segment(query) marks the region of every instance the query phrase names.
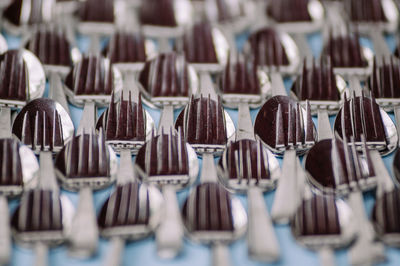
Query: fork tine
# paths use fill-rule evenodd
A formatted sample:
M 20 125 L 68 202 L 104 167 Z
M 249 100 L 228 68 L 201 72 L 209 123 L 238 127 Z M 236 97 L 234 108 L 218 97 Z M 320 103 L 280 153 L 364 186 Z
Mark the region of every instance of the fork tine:
M 239 148 L 238 152 L 239 162 L 239 172 L 238 172 L 240 177 L 239 180 L 240 182 L 245 178 L 244 173 L 244 159 L 242 142 L 239 142 Z
M 315 142 L 314 137 L 314 128 L 311 113 L 311 109 L 309 101 L 307 99 L 306 104 L 306 112 L 305 131 L 305 143 L 308 144 L 312 144 Z
M 250 184 L 253 177 L 252 168 L 252 163 L 250 151 L 250 143 L 248 142 L 246 142 L 246 151 L 247 167 L 247 180 L 248 184 Z
M 288 145 L 290 146 L 294 146 L 295 144 L 294 135 L 295 133 L 293 131 L 293 110 L 292 105 L 290 102 L 288 105 L 288 139 Z
M 276 136 L 275 143 L 275 147 L 279 147 L 286 146 L 284 133 L 283 116 L 283 112 L 282 108 L 283 108 L 281 104 L 280 105 L 279 103 L 278 108 L 276 115 L 276 124 L 277 122 L 276 129 L 276 133 L 275 131 Z

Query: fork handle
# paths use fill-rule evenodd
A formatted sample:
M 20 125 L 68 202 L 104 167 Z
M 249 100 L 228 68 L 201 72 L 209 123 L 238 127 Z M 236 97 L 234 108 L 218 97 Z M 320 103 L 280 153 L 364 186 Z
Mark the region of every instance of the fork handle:
M 53 156 L 51 151 L 41 151 L 39 157 L 40 155 L 40 174 L 39 183 L 38 185 L 41 189 L 54 191 L 58 193 L 59 192 L 59 188 L 56 177 L 55 172 L 53 161 Z
M 377 196 L 378 197 L 382 196 L 385 192 L 394 190 L 394 184 L 388 171 L 385 166 L 381 156 L 377 150 L 370 150 L 369 152 L 371 159 L 374 168 L 375 174 L 378 178 Z
M 180 251 L 182 247 L 183 243 L 183 224 L 177 199 L 176 192 L 173 186 L 169 185 L 165 185 L 162 189 L 164 199 L 164 203 L 163 214 L 161 218 L 161 222 L 156 232 L 156 236 L 157 250 L 158 255 L 163 258 L 172 258 L 176 256 Z
M 287 96 L 287 94 L 286 90 L 282 76 L 279 72 L 272 72 L 270 74 L 272 89 L 272 96 L 276 96 L 280 95 Z
M 35 257 L 34 266 L 45 266 L 49 265 L 48 260 L 48 246 L 41 242 L 37 242 L 34 247 Z
M 12 136 L 11 129 L 11 111 L 10 107 L 1 107 L 0 112 L 0 138 L 9 138 Z
M 214 243 L 212 247 L 212 266 L 229 266 L 231 265 L 229 255 L 229 247 L 222 243 Z
M 311 50 L 307 40 L 307 36 L 303 33 L 293 33 L 295 34 L 291 34 L 293 39 L 297 45 L 301 58 L 301 59 L 312 60 L 313 56 L 313 54 Z
M 279 245 L 274 230 L 271 219 L 268 212 L 261 189 L 253 185 L 248 191 L 248 203 L 249 221 L 247 238 L 248 236 L 248 246 L 249 256 L 258 261 L 269 262 L 273 262 L 279 259 L 280 254 Z
M 324 139 L 332 139 L 332 131 L 327 110 L 318 110 L 318 140 L 320 141 Z
M 162 111 L 161 116 L 159 122 L 158 130 L 158 134 L 161 134 L 162 132 L 167 133 L 169 132 L 172 127 L 172 129 L 174 128 L 173 123 L 174 125 L 174 106 L 172 105 L 164 105 Z
M 68 114 L 70 113 L 68 104 L 65 93 L 64 93 L 61 79 L 60 74 L 54 71 L 53 70 L 50 74 L 49 83 L 49 98 L 55 101 L 60 104 L 65 110 Z
M 245 103 L 241 102 L 240 104 L 239 102 L 238 115 L 238 126 L 236 140 L 237 141 L 244 139 L 246 139 L 255 140 L 254 133 L 254 128 L 253 128 L 251 116 L 249 107 L 248 103 Z
M 0 250 L 0 265 L 7 265 L 10 259 L 11 249 L 11 235 L 9 218 L 8 203 L 7 199 L 4 195 L 0 195 Z
M 374 242 L 375 237 L 375 233 L 371 223 L 370 222 L 367 217 L 363 201 L 362 193 L 359 191 L 355 191 L 350 194 L 348 200 L 351 207 L 355 215 L 354 215 L 357 222 L 358 237 L 355 244 L 351 247 L 349 251 L 350 261 L 352 265 L 368 265 L 384 260 L 385 256 L 384 248 L 382 244 Z
M 70 237 L 70 241 L 71 245 L 70 250 L 71 255 L 77 257 L 82 257 L 84 258 L 92 256 L 95 252 L 97 248 L 98 244 L 98 230 L 96 217 L 93 200 L 93 195 L 92 191 L 90 187 L 85 187 L 80 190 L 79 195 L 79 200 L 77 210 L 73 219 Z
M 354 92 L 356 96 L 361 96 L 362 94 L 362 88 L 360 83 L 360 79 L 355 75 L 351 75 L 349 79 L 350 90 L 352 94 Z
M 94 102 L 86 102 L 84 106 L 84 107 L 80 122 L 77 132 L 77 135 L 79 135 L 91 130 L 94 128 L 96 119 L 96 107 Z
M 300 195 L 299 196 L 297 169 L 298 171 L 297 162 L 296 150 L 287 150 L 284 155 L 282 169 L 282 174 L 277 187 L 271 213 L 272 218 L 274 222 L 287 224 L 294 213 L 299 203 Z
M 211 182 L 209 183 L 214 183 L 218 182 L 217 173 L 216 167 L 215 166 L 214 157 L 212 153 L 204 153 L 203 155 L 202 162 L 202 166 L 200 178 L 200 182 L 202 183 L 206 183 Z
M 101 39 L 99 35 L 94 33 L 90 35 L 90 39 L 89 54 L 94 55 L 98 55 L 100 53 L 101 47 L 100 43 Z
M 125 242 L 123 238 L 119 237 L 115 237 L 110 240 L 110 244 L 109 251 L 106 257 L 104 264 L 104 266 L 118 266 L 122 264 L 121 261 L 122 256 L 125 244 Z
M 382 31 L 374 27 L 369 31 L 369 37 L 371 38 L 376 56 L 390 56 L 391 54 L 391 52 L 386 42 Z
M 199 75 L 200 75 L 200 94 L 204 96 L 202 97 L 206 97 L 211 96 L 209 97 L 213 100 L 217 100 L 218 98 L 214 88 L 214 84 L 211 76 L 210 73 L 202 71 Z
M 335 266 L 335 257 L 334 252 L 331 248 L 327 247 L 322 247 L 318 252 L 321 266 Z

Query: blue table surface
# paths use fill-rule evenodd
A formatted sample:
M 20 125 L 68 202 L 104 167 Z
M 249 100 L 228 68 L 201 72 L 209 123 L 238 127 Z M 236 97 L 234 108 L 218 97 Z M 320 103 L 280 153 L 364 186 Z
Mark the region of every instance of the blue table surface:
M 211 264 L 211 253 L 209 248 L 186 240 L 182 253 L 177 258 L 170 260 L 164 260 L 157 257 L 154 235 L 142 240 L 128 243 L 127 242 L 122 261 L 122 265 L 151 265 L 202 266 Z M 315 253 L 297 244 L 291 233 L 289 225 L 275 225 L 275 231 L 278 238 L 281 250 L 281 258 L 278 262 L 271 264 L 262 263 L 249 260 L 247 252 L 247 247 L 245 237 L 230 245 L 231 264 L 236 266 L 277 265 L 319 265 L 318 257 Z M 66 246 L 61 246 L 51 249 L 49 256 L 50 265 L 67 266 L 88 266 L 101 265 L 108 251 L 109 244 L 106 239 L 100 239 L 98 253 L 92 259 L 80 260 L 69 257 Z M 32 265 L 34 256 L 32 250 L 14 244 L 11 265 Z M 112 192 L 115 186 L 105 189 L 94 193 L 95 208 L 98 213 L 102 205 Z M 320 54 L 322 47 L 322 39 L 320 34 L 314 34 L 307 37 L 315 57 Z M 387 262 L 381 265 L 399 265 L 400 259 L 400 251 L 396 249 L 387 247 Z M 343 249 L 335 252 L 336 261 L 337 265 L 348 265 L 347 250 Z M 81 117 L 82 109 L 70 105 L 71 115 L 76 129 Z M 366 211 L 370 214 L 374 201 L 374 192 L 364 194 Z M 4 34 L 10 49 L 19 48 L 20 38 Z M 81 51 L 87 51 L 89 43 L 86 38 L 78 36 L 78 45 Z M 78 194 L 62 190 L 62 194 L 66 195 L 76 207 L 78 199 Z M 271 208 L 274 196 L 274 191 L 264 195 L 269 211 Z M 160 111 L 145 107 L 158 125 Z M 392 175 L 392 168 L 393 154 L 384 158 L 385 165 Z M 183 204 L 184 199 L 188 196 L 190 189 L 186 189 L 178 193 L 179 204 Z M 393 50 L 396 42 L 394 36 L 385 36 L 389 46 Z M 248 35 L 244 34 L 237 39 L 238 48 L 242 47 Z M 17 206 L 19 200 L 11 200 L 9 204 L 11 215 Z M 226 109 L 233 119 L 237 123 L 237 110 Z M 361 38 L 363 44 L 373 49 L 371 42 L 367 39 Z M 247 200 L 245 196 L 237 195 L 245 207 L 247 207 Z M 285 85 L 288 90 L 291 86 L 292 80 L 285 80 Z M 251 113 L 254 122 L 258 109 L 254 109 Z M 335 117 L 331 117 L 331 126 Z M 104 108 L 97 113 L 102 114 Z M 313 118 L 316 125 L 318 120 Z M 393 114 L 390 115 L 393 120 Z

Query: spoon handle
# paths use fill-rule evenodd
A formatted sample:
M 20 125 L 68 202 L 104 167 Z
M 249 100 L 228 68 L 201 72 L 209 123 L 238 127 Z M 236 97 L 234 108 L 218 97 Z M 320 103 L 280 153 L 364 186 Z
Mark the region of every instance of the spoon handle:
M 10 107 L 1 107 L 0 112 L 0 138 L 10 138 L 12 134 L 11 131 L 11 111 Z
M 320 249 L 319 250 L 318 254 L 319 252 L 320 264 L 322 266 L 335 266 L 335 259 L 334 252 L 331 248 L 327 247 L 324 247 Z
M 272 96 L 276 96 L 280 95 L 287 96 L 287 94 L 283 79 L 280 73 L 276 72 L 271 72 L 270 75 L 272 87 Z
M 367 265 L 379 262 L 384 260 L 385 258 L 384 246 L 380 243 L 374 243 L 375 233 L 371 223 L 369 221 L 365 209 L 361 192 L 355 191 L 349 194 L 349 203 L 354 213 L 354 218 L 357 219 L 357 223 L 358 237 L 354 245 L 350 249 L 349 253 L 351 265 Z
M 237 141 L 244 139 L 246 139 L 255 140 L 254 135 L 254 130 L 251 117 L 248 103 L 239 103 L 238 114 L 238 126 L 236 140 Z
M 165 258 L 172 258 L 176 256 L 180 251 L 182 247 L 183 243 L 183 224 L 177 199 L 176 192 L 173 186 L 169 185 L 165 185 L 162 189 L 163 196 L 165 201 L 164 204 L 163 213 L 160 224 L 156 232 L 157 251 L 160 257 Z
M 6 197 L 4 195 L 0 195 L 0 250 L 0 265 L 7 265 L 10 259 L 11 249 L 11 234 L 9 220 L 8 202 Z
M 212 247 L 212 266 L 229 266 L 231 265 L 229 255 L 229 248 L 225 245 L 222 243 L 215 243 Z
M 34 247 L 35 257 L 34 266 L 46 266 L 49 264 L 48 261 L 48 246 L 41 242 L 37 242 Z
M 89 257 L 94 254 L 97 248 L 98 242 L 98 230 L 96 216 L 94 207 L 92 190 L 88 187 L 85 187 L 80 190 L 78 207 L 72 222 L 72 225 L 70 237 L 70 241 L 71 245 L 70 252 L 72 256 L 81 257 Z
M 173 129 L 174 119 L 174 107 L 175 106 L 167 104 L 169 105 L 164 105 L 162 111 L 159 123 L 158 130 L 158 134 L 160 134 L 163 132 L 167 133 L 168 132 L 169 132 L 172 127 Z
M 121 260 L 125 244 L 125 242 L 123 238 L 119 237 L 114 237 L 110 240 L 110 244 L 109 251 L 106 257 L 104 264 L 104 266 L 117 266 L 121 265 Z
M 300 198 L 298 188 L 297 158 L 295 150 L 287 150 L 284 155 L 282 169 L 282 174 L 279 180 L 271 212 L 272 220 L 278 223 L 288 223 L 290 219 L 294 213 L 298 205 Z
M 80 122 L 77 132 L 77 135 L 83 134 L 87 131 L 93 130 L 94 126 L 95 126 L 96 116 L 96 107 L 94 102 L 86 102 L 84 106 L 84 107 Z
M 56 72 L 54 71 L 50 73 L 49 84 L 49 98 L 59 103 L 65 110 L 69 115 L 70 113 L 68 103 L 65 94 L 63 90 L 63 87 L 60 75 Z
M 278 260 L 280 255 L 279 243 L 278 243 L 268 211 L 262 192 L 259 187 L 253 186 L 248 191 L 248 210 L 249 214 L 248 237 L 248 248 L 250 257 L 251 257 L 259 261 L 272 262 Z
M 318 140 L 320 141 L 326 139 L 332 139 L 332 131 L 330 123 L 329 118 L 328 112 L 325 110 L 318 110 Z
M 371 38 L 376 56 L 390 56 L 391 54 L 391 52 L 387 44 L 385 38 L 384 40 L 383 32 L 375 27 L 372 27 L 369 32 L 369 37 Z

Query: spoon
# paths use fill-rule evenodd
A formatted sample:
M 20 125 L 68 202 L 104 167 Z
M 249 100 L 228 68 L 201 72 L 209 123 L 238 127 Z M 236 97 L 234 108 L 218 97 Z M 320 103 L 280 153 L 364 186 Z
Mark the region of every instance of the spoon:
M 291 222 L 291 227 L 293 235 L 300 244 L 312 250 L 318 251 L 320 259 L 320 264 L 326 266 L 331 265 L 335 265 L 334 250 L 340 248 L 348 246 L 355 237 L 356 230 L 356 226 L 351 209 L 342 199 L 336 199 L 333 195 L 315 194 L 306 184 L 303 199 L 294 216 Z
M 106 36 L 111 36 L 115 31 L 116 26 L 115 25 L 117 17 L 118 19 L 117 13 L 114 6 L 115 1 L 103 0 L 85 0 L 82 4 L 79 10 L 79 15 L 80 21 L 77 28 L 79 33 L 90 36 L 90 45 L 89 50 L 92 55 L 97 55 L 101 51 L 100 47 L 100 43 L 101 37 Z M 119 15 L 123 15 L 120 12 Z
M 197 76 L 193 68 L 186 62 L 185 57 L 174 52 L 163 53 L 152 59 L 147 61 L 143 69 L 139 75 L 139 80 L 144 97 L 145 103 L 151 107 L 162 108 L 162 111 L 158 131 L 159 134 L 163 129 L 168 132 L 174 121 L 174 109 L 180 108 L 186 105 L 189 101 L 191 95 L 196 95 L 198 88 L 198 81 Z
M 249 37 L 243 49 L 246 56 L 254 59 L 254 62 L 261 71 L 268 73 L 271 83 L 271 92 L 272 96 L 279 95 L 287 95 L 283 80 L 282 75 L 291 75 L 296 73 L 300 62 L 299 59 L 299 51 L 295 43 L 289 35 L 269 27 L 264 27 L 253 32 Z
M 318 113 L 318 138 L 319 140 L 332 138 L 332 131 L 329 120 L 329 115 L 336 114 L 339 110 L 342 97 L 346 90 L 346 82 L 339 76 L 334 74 L 330 57 L 320 57 L 319 65 L 314 58 L 311 67 L 305 59 L 301 76 L 297 78 L 292 87 L 291 92 L 294 98 L 300 100 L 303 106 L 304 104 L 305 106 L 307 99 L 310 105 L 312 114 Z
M 218 183 L 217 173 L 214 162 L 214 155 L 221 154 L 228 140 L 228 136 L 233 134 L 233 128 L 228 127 L 226 114 L 224 115 L 220 99 L 213 95 L 204 98 L 202 93 L 199 98 L 195 99 L 192 95 L 191 101 L 178 118 L 175 124 L 175 128 L 183 128 L 184 138 L 195 150 L 199 154 L 203 156 L 203 162 L 199 185 L 193 190 L 185 202 L 182 211 L 184 224 L 191 239 L 203 243 L 212 245 L 213 253 L 213 265 L 229 265 L 229 252 L 226 245 L 231 242 L 242 236 L 245 232 L 247 224 L 247 217 L 241 204 L 222 187 Z
M 140 150 L 136 158 L 135 166 L 140 178 L 143 183 L 153 185 L 157 185 L 162 191 L 164 199 L 164 210 L 159 227 L 156 231 L 156 236 L 157 250 L 160 257 L 167 258 L 173 258 L 182 250 L 183 225 L 178 203 L 176 196 L 176 191 L 186 188 L 194 183 L 197 177 L 199 168 L 196 154 L 189 144 L 182 139 L 181 132 L 175 133 L 174 129 L 170 127 L 170 131 L 165 132 L 163 127 L 157 136 L 153 135 Z
M 9 114 L 5 114 L 8 118 L 0 120 L 4 122 L 8 119 L 8 123 L 2 123 L 0 131 L 0 193 L 0 210 L 1 214 L 0 219 L 0 242 L 1 246 L 0 257 L 0 264 L 5 265 L 9 263 L 12 249 L 10 224 L 9 221 L 8 202 L 7 198 L 17 197 L 21 195 L 24 189 L 31 187 L 35 180 L 39 169 L 39 166 L 36 158 L 31 150 L 26 146 L 11 137 L 11 123 Z M 4 111 L 0 111 L 0 116 L 4 115 Z
M 221 90 L 223 93 L 222 99 L 225 106 L 239 108 L 239 113 L 238 128 L 236 136 L 236 142 L 231 143 L 224 152 L 218 164 L 218 172 L 221 183 L 228 189 L 241 193 L 245 192 L 248 196 L 249 207 L 248 252 L 251 257 L 257 260 L 270 262 L 278 259 L 280 254 L 279 247 L 262 193 L 275 188 L 275 184 L 280 174 L 280 170 L 278 162 L 272 154 L 272 153 L 264 149 L 260 141 L 255 141 L 253 126 L 250 115 L 249 104 L 255 107 L 260 105 L 263 101 L 265 97 L 261 88 L 263 82 L 263 78 L 258 79 L 257 72 L 256 67 L 251 60 L 245 59 L 240 53 L 236 59 L 231 56 L 223 73 L 221 81 Z
M 64 109 L 69 113 L 69 108 L 62 84 L 62 80 L 69 72 L 72 65 L 81 59 L 81 55 L 78 49 L 72 46 L 66 36 L 64 28 L 51 24 L 49 25 L 45 25 L 34 27 L 34 29 L 27 35 L 26 40 L 22 41 L 22 46 L 29 50 L 37 56 L 42 63 L 46 74 L 50 82 L 50 87 L 49 98 L 56 98 L 57 102 L 61 104 Z
M 53 183 L 48 181 L 55 179 L 54 174 L 51 178 L 48 173 L 41 172 L 38 187 L 30 190 L 24 193 L 20 204 L 12 217 L 11 223 L 13 231 L 13 235 L 16 242 L 29 247 L 33 247 L 36 257 L 34 263 L 35 266 L 45 266 L 49 265 L 48 258 L 48 251 L 50 247 L 57 246 L 64 242 L 69 231 L 74 210 L 72 204 L 66 196 L 60 195 L 57 183 Z M 43 163 L 41 159 L 41 171 L 49 168 L 43 167 Z
M 158 43 L 159 52 L 168 52 L 171 48 L 169 43 L 169 39 L 176 39 L 182 36 L 186 27 L 192 24 L 192 6 L 190 0 L 147 0 L 141 2 L 141 7 L 139 13 L 143 32 L 146 37 L 156 39 Z
M 399 12 L 395 3 L 391 0 L 350 0 L 344 2 L 344 10 L 346 11 L 348 19 L 352 26 L 360 33 L 364 33 L 370 37 L 373 43 L 376 56 L 387 56 L 392 54 L 384 38 L 384 32 L 389 32 L 393 33 L 397 31 L 397 27 L 399 20 Z
M 298 205 L 300 199 L 296 168 L 297 160 L 297 155 L 303 154 L 313 146 L 317 139 L 315 127 L 312 121 L 310 106 L 307 102 L 305 111 L 299 103 L 291 99 L 287 96 L 274 96 L 265 103 L 261 108 L 256 118 L 254 126 L 256 137 L 269 149 L 276 155 L 283 156 L 282 174 L 277 188 L 274 201 L 271 212 L 272 219 L 279 223 L 287 223 L 294 213 Z
M 6 31 L 13 35 L 19 36 L 25 34 L 30 31 L 32 25 L 51 22 L 54 18 L 53 12 L 54 4 L 54 0 L 44 0 L 40 1 L 30 0 L 13 0 L 11 4 L 4 10 L 3 15 L 3 25 Z
M 195 23 L 183 36 L 181 41 L 176 44 L 176 50 L 184 53 L 186 59 L 196 71 L 202 81 L 206 81 L 210 84 L 212 84 L 211 74 L 219 74 L 225 67 L 228 57 L 230 49 L 228 42 L 225 37 L 219 29 L 206 22 Z
M 91 256 L 96 251 L 98 239 L 98 232 L 92 195 L 92 190 L 103 188 L 112 184 L 117 170 L 116 163 L 116 156 L 111 147 L 107 145 L 103 130 L 98 134 L 94 133 L 96 113 L 96 105 L 101 106 L 109 103 L 113 89 L 116 94 L 121 90 L 121 81 L 119 72 L 111 66 L 108 60 L 98 56 L 85 56 L 71 71 L 66 77 L 65 90 L 69 101 L 76 105 L 84 105 L 81 121 L 77 131 L 77 135 L 66 145 L 56 159 L 57 175 L 64 188 L 75 191 L 79 189 L 80 197 L 77 211 L 74 218 L 71 236 L 71 254 L 76 256 L 83 257 Z
M 276 28 L 290 34 L 295 41 L 301 54 L 301 59 L 309 59 L 313 57 L 313 54 L 307 41 L 306 34 L 317 32 L 322 28 L 324 20 L 324 8 L 319 0 L 283 0 L 279 1 L 270 1 L 269 5 L 267 5 L 266 13 L 269 19 L 275 24 Z
M 372 70 L 373 58 L 373 52 L 368 48 L 361 46 L 359 42 L 359 36 L 357 32 L 353 34 L 345 33 L 338 33 L 330 31 L 328 36 L 325 36 L 324 47 L 322 53 L 323 56 L 330 56 L 334 69 L 334 73 L 343 77 L 348 81 L 351 91 L 355 91 L 357 96 L 361 95 L 360 80 L 366 79 L 370 74 Z
M 121 265 L 121 260 L 125 241 L 137 240 L 145 237 L 151 233 L 159 223 L 162 204 L 162 197 L 160 193 L 156 188 L 143 184 L 139 184 L 136 178 L 132 163 L 131 153 L 129 149 L 123 149 L 120 154 L 120 166 L 117 175 L 117 185 L 116 189 L 104 203 L 98 216 L 98 222 L 101 236 L 111 239 L 111 245 L 110 250 L 106 258 L 105 265 L 114 266 Z

